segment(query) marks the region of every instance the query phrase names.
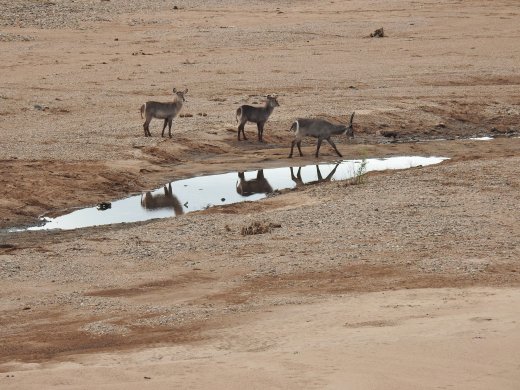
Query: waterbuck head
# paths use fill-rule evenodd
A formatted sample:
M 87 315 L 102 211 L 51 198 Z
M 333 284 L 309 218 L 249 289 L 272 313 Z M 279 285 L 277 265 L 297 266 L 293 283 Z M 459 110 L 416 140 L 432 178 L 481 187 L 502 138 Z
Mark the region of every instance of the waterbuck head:
M 272 108 L 280 106 L 277 100 L 277 96 L 269 95 L 266 96 L 267 99 L 266 106 L 272 107 Z
M 186 101 L 185 97 L 186 93 L 187 95 L 188 89 L 183 90 L 185 91 L 177 91 L 176 88 L 173 88 L 173 92 L 180 101 L 184 102 Z

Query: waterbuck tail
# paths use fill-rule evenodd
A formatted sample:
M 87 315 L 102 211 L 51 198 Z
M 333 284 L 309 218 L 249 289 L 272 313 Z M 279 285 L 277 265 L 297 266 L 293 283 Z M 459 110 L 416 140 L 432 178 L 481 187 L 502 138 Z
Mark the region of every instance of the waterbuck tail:
M 141 117 L 143 120 L 143 113 L 145 112 L 146 108 L 146 103 L 145 103 L 141 106 L 140 111 Z
M 237 124 L 240 120 L 241 122 L 242 112 L 242 107 L 239 107 L 236 112 L 236 118 Z
M 295 131 L 297 133 L 299 130 L 299 123 L 297 119 L 296 121 L 292 123 L 290 130 L 291 131 Z

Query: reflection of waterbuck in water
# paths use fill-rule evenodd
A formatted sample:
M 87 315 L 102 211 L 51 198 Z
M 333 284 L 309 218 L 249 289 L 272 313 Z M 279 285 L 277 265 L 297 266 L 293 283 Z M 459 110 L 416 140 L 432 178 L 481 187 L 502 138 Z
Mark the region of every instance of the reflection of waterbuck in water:
M 244 131 L 245 124 L 248 122 L 252 122 L 257 124 L 259 141 L 263 141 L 263 133 L 265 124 L 275 107 L 280 106 L 275 96 L 268 95 L 267 100 L 264 107 L 255 107 L 248 105 L 243 105 L 237 109 L 236 116 L 237 122 L 239 122 L 238 131 L 238 139 L 240 142 L 240 134 L 242 131 L 243 139 L 247 141 Z
M 142 105 L 140 109 L 141 115 L 141 119 L 145 113 L 144 132 L 145 136 L 151 136 L 149 129 L 149 125 L 152 119 L 153 118 L 164 119 L 164 123 L 161 137 L 164 137 L 165 128 L 168 124 L 169 130 L 169 137 L 172 137 L 171 131 L 173 119 L 180 111 L 185 100 L 185 95 L 188 91 L 188 88 L 184 91 L 178 91 L 173 87 L 174 98 L 172 102 L 165 103 L 153 101 L 149 101 Z
M 324 178 L 323 178 L 320 170 L 318 165 L 316 165 L 317 175 L 318 179 L 313 181 L 310 181 L 306 183 L 303 182 L 301 175 L 301 167 L 299 167 L 296 176 L 294 174 L 293 168 L 291 167 L 290 166 L 291 178 L 296 184 L 296 187 L 313 184 L 318 184 L 318 183 L 331 181 L 331 180 L 340 164 L 339 163 L 334 166 L 334 167 L 328 175 Z
M 264 178 L 263 170 L 258 170 L 256 178 L 249 180 L 245 180 L 244 172 L 238 172 L 239 179 L 236 190 L 238 194 L 244 196 L 248 196 L 259 193 L 270 193 L 274 191 L 271 186 L 265 177 Z
M 291 126 L 291 130 L 295 130 L 295 138 L 292 142 L 289 158 L 292 157 L 295 144 L 297 145 L 300 156 L 303 156 L 300 146 L 303 138 L 307 136 L 317 138 L 317 147 L 315 157 L 318 157 L 320 148 L 323 140 L 327 140 L 339 156 L 342 157 L 341 153 L 339 152 L 331 138 L 332 135 L 346 134 L 350 138 L 354 138 L 353 123 L 354 113 L 352 113 L 350 120 L 350 124 L 347 126 L 343 124 L 334 124 L 322 119 L 309 119 L 301 118 L 296 120 Z
M 165 209 L 173 209 L 176 216 L 184 214 L 183 208 L 180 202 L 177 197 L 173 195 L 171 183 L 169 183 L 168 187 L 164 186 L 164 194 L 153 194 L 149 192 L 141 196 L 141 204 L 143 208 L 151 210 L 167 208 Z

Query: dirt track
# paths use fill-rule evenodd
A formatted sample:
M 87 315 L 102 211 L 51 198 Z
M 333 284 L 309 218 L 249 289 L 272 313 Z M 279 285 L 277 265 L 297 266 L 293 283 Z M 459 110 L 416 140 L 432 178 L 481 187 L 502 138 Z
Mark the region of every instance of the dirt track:
M 149 189 L 173 179 L 207 173 L 314 163 L 314 141 L 307 140 L 304 158 L 288 159 L 291 121 L 298 116 L 323 116 L 344 122 L 356 110 L 355 139 L 335 141 L 346 158 L 416 155 L 450 157 L 441 165 L 398 172 L 371 174 L 362 186 L 336 182 L 289 191 L 259 202 L 233 205 L 150 223 L 62 232 L 0 233 L 0 369 L 10 376 L 0 377 L 0 388 L 50 386 L 129 388 L 166 388 L 174 384 L 192 388 L 235 388 L 246 383 L 253 387 L 314 388 L 431 388 L 454 385 L 458 388 L 514 388 L 520 379 L 518 357 L 520 317 L 508 308 L 518 306 L 520 243 L 519 209 L 520 37 L 520 17 L 516 2 L 380 2 L 348 1 L 319 6 L 312 2 L 178 2 L 178 10 L 169 2 L 151 1 L 144 10 L 138 2 L 113 0 L 108 2 L 0 2 L 0 46 L 3 54 L 0 69 L 0 170 L 0 228 L 32 223 L 39 214 L 110 200 Z M 160 139 L 160 122 L 152 122 L 152 138 L 144 138 L 138 108 L 146 99 L 169 100 L 172 86 L 190 90 L 182 112 L 194 115 L 175 119 L 172 139 Z M 265 143 L 256 142 L 255 126 L 247 125 L 248 142 L 237 142 L 234 112 L 239 104 L 260 104 L 265 93 L 278 93 L 280 102 L 264 132 Z M 240 229 L 255 221 L 282 225 L 269 233 L 242 237 Z M 368 38 L 369 33 L 384 25 L 386 38 Z M 334 160 L 333 150 L 324 144 L 321 160 Z M 495 135 L 493 141 L 471 141 L 467 136 Z M 95 382 L 89 382 L 76 364 L 81 365 Z M 395 140 L 382 135 L 395 132 Z

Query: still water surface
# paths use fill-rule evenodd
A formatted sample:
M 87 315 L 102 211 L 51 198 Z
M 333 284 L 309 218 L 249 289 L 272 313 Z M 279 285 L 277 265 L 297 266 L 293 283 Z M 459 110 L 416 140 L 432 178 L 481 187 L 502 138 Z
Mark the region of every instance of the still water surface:
M 145 221 L 153 219 L 172 217 L 218 205 L 223 205 L 247 201 L 254 201 L 264 198 L 271 192 L 323 181 L 350 179 L 356 175 L 362 162 L 361 160 L 344 160 L 336 163 L 266 169 L 247 172 L 236 172 L 196 177 L 174 181 L 152 191 L 112 202 L 109 209 L 101 210 L 97 206 L 77 210 L 55 218 L 43 217 L 38 225 L 26 228 L 14 228 L 9 231 L 64 229 L 72 229 L 109 224 Z M 404 156 L 378 159 L 365 159 L 365 172 L 395 169 L 400 169 L 437 164 L 446 159 L 441 157 Z

